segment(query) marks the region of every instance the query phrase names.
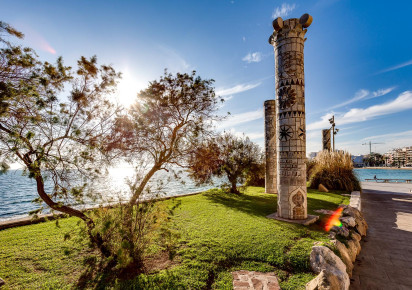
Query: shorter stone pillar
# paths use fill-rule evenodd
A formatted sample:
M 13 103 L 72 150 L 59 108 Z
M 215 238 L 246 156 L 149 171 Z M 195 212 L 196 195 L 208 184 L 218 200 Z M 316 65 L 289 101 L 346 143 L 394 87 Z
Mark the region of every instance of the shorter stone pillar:
M 331 130 L 329 129 L 323 129 L 322 132 L 322 150 L 332 151 L 331 150 Z
M 266 161 L 265 176 L 265 189 L 266 193 L 277 194 L 277 168 L 276 135 L 276 100 L 267 100 L 264 102 L 265 132 L 265 157 Z

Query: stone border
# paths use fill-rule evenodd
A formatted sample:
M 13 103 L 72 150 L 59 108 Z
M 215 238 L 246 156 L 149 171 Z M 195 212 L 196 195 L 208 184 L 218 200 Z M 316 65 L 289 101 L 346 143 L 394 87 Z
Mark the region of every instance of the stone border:
M 67 216 L 67 214 L 61 213 L 57 213 L 53 214 L 52 213 L 48 214 L 44 214 L 40 215 L 36 218 L 30 217 L 20 218 L 7 220 L 0 223 L 0 231 L 3 230 L 16 227 L 28 225 L 41 223 L 43 222 L 50 221 Z M 153 200 L 159 201 L 171 199 L 175 198 L 184 197 L 195 195 L 205 192 L 206 191 L 199 191 L 201 192 L 196 192 L 185 194 L 180 195 L 170 196 L 159 198 Z M 98 206 L 94 207 L 87 208 L 81 211 L 86 211 L 98 208 Z M 108 208 L 115 207 L 115 205 L 109 205 L 103 207 Z M 142 201 L 143 203 L 148 201 Z
M 351 193 L 350 202 L 350 206 L 355 208 L 361 211 L 361 192 L 359 191 L 354 191 Z
M 324 289 L 348 290 L 350 286 L 350 279 L 356 258 L 359 254 L 361 250 L 360 239 L 366 235 L 368 226 L 360 210 L 361 204 L 360 191 L 351 193 L 350 205 L 340 205 L 343 208 L 342 215 L 339 219 L 342 223 L 342 227 L 332 227 L 330 234 L 331 241 L 330 244 L 324 245 L 317 243 L 313 246 L 310 256 L 310 263 L 312 270 L 319 275 L 305 285 L 307 290 Z M 334 253 L 334 251 L 339 254 L 339 256 Z

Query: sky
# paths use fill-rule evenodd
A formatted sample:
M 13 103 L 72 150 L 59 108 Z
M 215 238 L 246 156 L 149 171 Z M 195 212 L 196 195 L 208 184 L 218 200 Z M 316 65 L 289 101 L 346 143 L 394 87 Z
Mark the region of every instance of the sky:
M 373 142 L 372 151 L 382 153 L 397 147 L 412 146 L 412 23 L 410 16 L 412 1 L 356 1 L 342 0 L 292 1 L 238 0 L 192 1 L 188 0 L 94 1 L 7 1 L 1 0 L 0 20 L 8 23 L 25 33 L 25 39 L 20 43 L 35 49 L 42 60 L 53 61 L 62 55 L 66 65 L 75 66 L 78 57 L 96 55 L 100 63 L 111 64 L 124 75 L 116 97 L 126 106 L 132 102 L 138 91 L 145 88 L 151 80 L 158 79 L 166 67 L 171 73 L 196 71 L 201 77 L 214 79 L 216 92 L 227 100 L 220 110 L 222 114 L 231 113 L 229 118 L 218 125 L 218 130 L 224 130 L 247 136 L 262 146 L 264 142 L 263 104 L 265 100 L 276 98 L 274 71 L 275 67 L 273 48 L 267 41 L 273 31 L 272 22 L 275 17 L 298 18 L 306 12 L 313 16 L 313 22 L 306 35 L 305 50 L 305 84 L 307 136 L 307 153 L 321 151 L 321 130 L 329 127 L 328 120 L 333 114 L 339 131 L 336 137 L 336 148 L 348 151 L 353 154 L 369 154 L 369 146 L 361 144 Z

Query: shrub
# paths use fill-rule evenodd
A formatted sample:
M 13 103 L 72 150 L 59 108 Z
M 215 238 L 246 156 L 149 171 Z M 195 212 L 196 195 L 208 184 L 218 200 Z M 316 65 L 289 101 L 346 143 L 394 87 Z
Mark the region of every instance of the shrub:
M 307 159 L 306 162 L 306 176 L 307 180 L 310 180 L 311 175 L 312 177 L 313 171 L 314 169 L 316 164 L 316 160 L 314 159 Z
M 319 153 L 315 160 L 315 164 L 312 170 L 310 178 L 310 188 L 317 188 L 321 183 L 329 189 L 351 191 L 360 190 L 360 184 L 358 179 L 353 171 L 353 164 L 349 153 L 323 151 Z

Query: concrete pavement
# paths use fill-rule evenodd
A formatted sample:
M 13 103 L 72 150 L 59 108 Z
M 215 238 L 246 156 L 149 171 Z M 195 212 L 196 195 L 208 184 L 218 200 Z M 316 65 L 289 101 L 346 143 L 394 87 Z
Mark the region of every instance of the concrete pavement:
M 368 233 L 362 244 L 362 250 L 356 261 L 351 282 L 351 289 L 382 289 L 389 290 L 393 289 L 412 290 L 412 184 L 377 183 L 373 182 L 362 182 L 362 212 L 369 226 Z

